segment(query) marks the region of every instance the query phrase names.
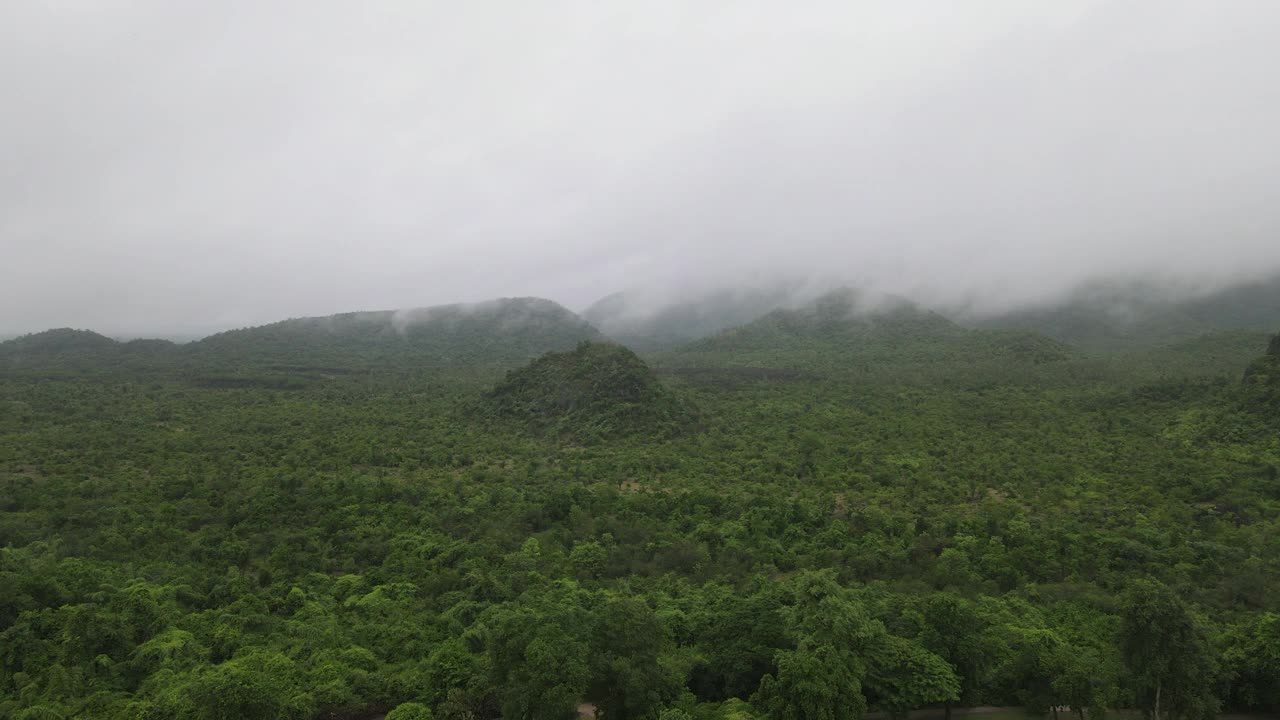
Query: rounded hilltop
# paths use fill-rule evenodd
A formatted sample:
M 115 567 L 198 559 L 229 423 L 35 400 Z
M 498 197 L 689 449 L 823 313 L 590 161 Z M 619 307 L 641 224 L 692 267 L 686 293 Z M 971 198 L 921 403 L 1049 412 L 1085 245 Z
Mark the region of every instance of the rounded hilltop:
M 570 351 L 546 353 L 525 366 L 512 371 L 483 397 L 483 413 L 492 421 L 513 424 L 530 431 L 550 434 L 581 442 L 630 436 L 651 438 L 667 436 L 688 425 L 693 417 L 690 409 L 668 389 L 661 385 L 648 365 L 629 349 L 615 343 L 583 341 Z

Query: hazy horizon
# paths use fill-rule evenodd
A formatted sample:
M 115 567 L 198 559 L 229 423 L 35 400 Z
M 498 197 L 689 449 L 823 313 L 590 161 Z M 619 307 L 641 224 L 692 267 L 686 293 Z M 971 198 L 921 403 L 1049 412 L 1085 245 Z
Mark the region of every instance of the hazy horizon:
M 505 6 L 226 2 L 206 6 L 124 0 L 100 5 L 14 3 L 0 7 L 0 81 L 11 100 L 0 126 L 0 337 L 70 325 L 116 336 L 194 336 L 293 317 L 477 301 L 504 296 L 544 296 L 579 312 L 601 297 L 630 288 L 660 299 L 782 281 L 865 287 L 935 305 L 991 310 L 1049 301 L 1093 280 L 1135 278 L 1192 292 L 1279 274 L 1280 95 L 1270 77 L 1280 6 L 1259 1 L 1030 4 L 1005 0 L 941 7 L 930 3 L 785 5 L 771 2 L 655 3 L 630 8 L 571 1 Z

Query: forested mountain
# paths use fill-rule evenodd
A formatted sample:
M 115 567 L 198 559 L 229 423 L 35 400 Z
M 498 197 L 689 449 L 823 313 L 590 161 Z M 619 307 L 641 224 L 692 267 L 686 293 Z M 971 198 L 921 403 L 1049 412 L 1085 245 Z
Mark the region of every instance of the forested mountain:
M 218 357 L 255 360 L 323 362 L 397 361 L 407 355 L 427 365 L 447 366 L 508 364 L 523 361 L 550 350 L 570 348 L 581 341 L 597 338 L 600 333 L 583 319 L 553 301 L 537 298 L 505 298 L 476 304 L 456 304 L 406 310 L 350 313 L 319 317 L 292 319 L 263 326 L 220 333 L 192 344 L 192 351 Z
M 1252 331 L 1219 331 L 1164 344 L 1096 355 L 1104 360 L 1134 369 L 1144 368 L 1149 375 L 1175 378 L 1199 375 L 1232 376 L 1257 358 L 1259 349 L 1267 346 L 1272 333 Z
M 1241 330 L 1095 358 L 1032 332 L 972 330 L 905 301 L 844 290 L 669 351 L 638 356 L 557 305 L 535 300 L 286 321 L 185 345 L 115 341 L 87 332 L 55 330 L 0 344 L 0 718 L 358 719 L 395 718 L 564 720 L 592 707 L 606 720 L 861 720 L 873 711 L 899 718 L 912 709 L 999 705 L 1045 717 L 1058 705 L 1095 719 L 1107 710 L 1197 720 L 1222 712 L 1280 713 L 1280 435 L 1277 431 L 1280 341 Z
M 1134 280 L 1099 280 L 1084 284 L 1059 302 L 1025 305 L 1001 312 L 977 314 L 947 308 L 945 315 L 964 327 L 1035 333 L 1092 353 L 1142 350 L 1195 339 L 1208 334 L 1228 332 L 1270 333 L 1280 322 L 1280 277 L 1262 281 L 1235 284 L 1207 293 L 1160 283 Z M 804 285 L 781 283 L 759 287 L 688 294 L 692 299 L 669 301 L 633 293 L 618 293 L 602 298 L 584 311 L 583 316 L 608 336 L 641 352 L 669 351 L 744 325 L 781 310 L 780 317 L 803 315 L 803 308 L 814 303 L 805 299 Z M 847 288 L 835 294 L 857 294 Z
M 1280 276 L 1264 281 L 1231 286 L 1208 294 L 1188 297 L 1158 285 L 1133 282 L 1094 282 L 1079 289 L 1063 302 L 1040 307 L 1019 309 L 973 320 L 978 327 L 1031 330 L 1087 350 L 1107 351 L 1150 347 L 1221 331 L 1272 332 L 1280 322 Z
M 360 312 L 286 320 L 261 326 L 223 332 L 181 346 L 164 340 L 139 339 L 121 342 L 87 330 L 57 329 L 0 342 L 0 366 L 36 373 L 98 373 L 124 368 L 184 377 L 193 382 L 216 387 L 254 387 L 298 388 L 332 375 L 368 372 L 376 367 L 389 370 L 460 369 L 487 371 L 515 366 L 545 352 L 571 348 L 581 341 L 600 338 L 600 333 L 583 319 L 553 301 L 536 298 L 504 298 L 476 304 L 459 304 L 394 311 Z
M 0 343 L 0 351 L 8 358 L 30 357 L 34 360 L 78 353 L 92 354 L 116 347 L 118 343 L 112 339 L 92 331 L 67 328 L 59 328 L 23 336 Z
M 902 298 L 872 296 L 849 288 L 827 294 L 798 309 L 778 309 L 751 323 L 687 345 L 680 352 L 687 357 L 726 358 L 737 364 L 790 367 L 842 366 L 880 362 L 971 362 L 1006 356 L 1035 363 L 1065 360 L 1072 352 L 1065 345 L 1028 332 L 970 330 Z
M 579 316 L 553 301 L 536 298 L 506 298 L 478 303 L 300 318 L 220 333 L 179 346 L 164 340 L 117 341 L 89 330 L 57 329 L 0 341 L 0 362 L 58 366 L 103 363 L 133 365 L 172 362 L 198 355 L 195 366 L 365 366 L 413 354 L 424 366 L 515 365 L 548 351 L 569 349 L 579 342 L 606 336 L 639 352 L 659 353 L 682 349 L 772 347 L 776 341 L 807 343 L 806 335 L 832 350 L 841 338 L 844 352 L 871 353 L 878 341 L 922 342 L 965 336 L 975 346 L 987 340 L 992 349 L 1048 360 L 1072 348 L 1088 352 L 1147 351 L 1215 335 L 1241 351 L 1280 325 L 1280 277 L 1265 281 L 1238 285 L 1190 298 L 1162 286 L 1132 282 L 1095 282 L 1080 288 L 1064 302 L 979 316 L 930 312 L 903 298 L 883 297 L 846 288 L 804 302 L 802 286 L 785 283 L 708 292 L 673 301 L 619 292 L 595 302 Z M 985 335 L 960 333 L 947 319 L 962 327 L 1009 332 Z M 847 342 L 858 335 L 864 342 Z
M 760 289 L 725 289 L 674 301 L 642 298 L 633 293 L 618 293 L 602 298 L 583 312 L 583 317 L 612 339 L 640 351 L 654 351 L 669 350 L 691 341 L 713 335 L 723 330 L 748 323 L 788 304 L 795 296 L 795 288 L 784 285 Z
M 170 364 L 179 357 L 178 346 L 166 340 L 135 340 L 120 342 L 92 331 L 61 328 L 17 337 L 0 343 L 0 368 L 40 373 L 53 373 L 69 371 L 97 372 L 108 369 L 141 369 Z

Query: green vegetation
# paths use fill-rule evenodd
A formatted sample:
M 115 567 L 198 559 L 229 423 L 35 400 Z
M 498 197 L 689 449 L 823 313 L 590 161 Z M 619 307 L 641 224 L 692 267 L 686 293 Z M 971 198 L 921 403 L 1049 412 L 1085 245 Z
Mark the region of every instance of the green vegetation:
M 1036 308 L 1016 310 L 983 318 L 978 322 L 982 327 L 1031 330 L 1091 351 L 1131 350 L 1195 339 L 1207 334 L 1230 331 L 1273 332 L 1280 314 L 1280 276 L 1263 281 L 1231 287 L 1197 297 L 1185 298 L 1172 297 L 1157 285 L 1139 283 L 1099 282 L 1079 289 L 1065 301 Z
M 194 352 L 240 363 L 246 359 L 270 362 L 396 364 L 411 360 L 431 366 L 464 366 L 509 364 L 526 360 L 550 349 L 565 349 L 600 335 L 590 324 L 554 302 L 537 298 L 508 298 L 472 305 L 449 305 L 402 311 L 348 313 L 324 317 L 295 319 L 259 327 L 220 333 L 195 343 Z
M 573 351 L 547 354 L 526 366 L 511 372 L 485 396 L 484 408 L 490 418 L 498 422 L 512 422 L 524 428 L 582 442 L 591 442 L 611 438 L 662 437 L 692 427 L 692 414 L 683 404 L 661 385 L 646 364 L 629 349 L 616 344 L 583 342 Z
M 1271 340 L 1267 353 L 1250 364 L 1245 374 L 1245 383 L 1248 389 L 1250 405 L 1263 417 L 1280 424 L 1280 334 Z
M 1039 714 L 1067 706 L 1081 717 L 1140 711 L 1157 720 L 1194 720 L 1222 712 L 1280 713 L 1280 404 L 1276 404 L 1280 343 L 1240 332 L 1100 358 L 1027 331 L 971 330 L 903 302 L 873 304 L 846 292 L 666 352 L 637 357 L 554 304 L 528 299 L 426 313 L 415 321 L 359 313 L 237 331 L 188 345 L 115 341 L 82 331 L 53 331 L 0 343 L 0 718 L 573 718 L 588 703 L 606 720 L 829 720 L 983 705 L 1018 706 Z
M 734 364 L 792 368 L 830 368 L 841 371 L 853 368 L 873 373 L 887 365 L 970 365 L 992 361 L 1037 364 L 1064 360 L 1072 356 L 1070 347 L 1031 332 L 1003 330 L 977 330 L 964 328 L 936 313 L 920 308 L 905 300 L 893 298 L 874 301 L 852 290 L 841 290 L 824 295 L 811 304 L 797 309 L 778 309 L 751 323 L 684 346 L 678 353 L 683 361 L 698 364 L 730 362 Z

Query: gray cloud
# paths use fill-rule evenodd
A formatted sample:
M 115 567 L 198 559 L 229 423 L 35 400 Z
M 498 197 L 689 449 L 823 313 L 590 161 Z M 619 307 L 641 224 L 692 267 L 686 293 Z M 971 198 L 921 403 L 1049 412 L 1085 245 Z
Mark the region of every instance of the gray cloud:
M 0 333 L 69 325 L 119 333 L 194 331 L 270 321 L 287 316 L 477 300 L 500 295 L 543 295 L 577 308 L 616 289 L 637 286 L 670 290 L 785 275 L 857 282 L 938 302 L 1014 303 L 1043 298 L 1096 275 L 1142 273 L 1210 283 L 1280 271 L 1276 200 L 1280 195 L 1280 91 L 1273 78 L 1280 7 L 1269 0 L 1027 3 L 1019 0 L 962 3 L 598 2 L 369 3 L 128 0 L 94 3 L 17 1 L 0 8 Z

